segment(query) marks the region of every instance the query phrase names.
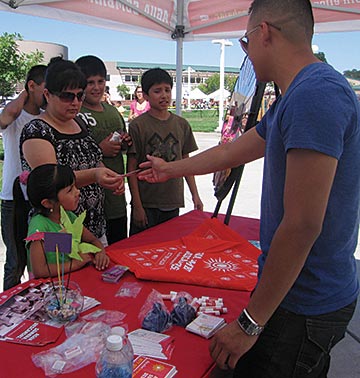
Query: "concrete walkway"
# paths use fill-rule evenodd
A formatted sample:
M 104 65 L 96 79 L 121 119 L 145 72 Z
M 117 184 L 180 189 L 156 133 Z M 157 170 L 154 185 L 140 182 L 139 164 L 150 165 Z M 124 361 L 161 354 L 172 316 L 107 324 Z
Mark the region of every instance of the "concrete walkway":
M 333 350 L 332 355 L 332 361 L 329 378 L 356 378 L 360 377 L 360 305 L 358 304 L 356 312 L 350 324 L 348 332 L 344 340 L 337 345 Z M 260 202 L 263 161 L 260 160 L 249 164 L 245 167 L 240 186 L 232 213 L 234 215 L 239 215 L 248 217 L 259 218 L 260 214 Z M 200 196 L 204 204 L 204 211 L 213 212 L 216 206 L 217 201 L 214 195 L 212 180 L 213 174 L 197 176 L 196 180 Z M 195 133 L 195 137 L 197 141 L 200 151 L 216 145 L 220 137 L 219 133 Z M 185 208 L 181 210 L 181 214 L 187 212 L 193 209 L 191 195 L 185 184 L 185 199 L 186 201 Z M 0 238 L 0 293 L 2 289 L 4 253 L 4 247 Z M 360 244 L 359 244 L 355 255 L 358 261 L 358 272 L 360 277 Z M 229 199 L 226 198 L 223 203 L 219 213 L 226 213 Z M 131 198 L 127 190 L 127 200 Z

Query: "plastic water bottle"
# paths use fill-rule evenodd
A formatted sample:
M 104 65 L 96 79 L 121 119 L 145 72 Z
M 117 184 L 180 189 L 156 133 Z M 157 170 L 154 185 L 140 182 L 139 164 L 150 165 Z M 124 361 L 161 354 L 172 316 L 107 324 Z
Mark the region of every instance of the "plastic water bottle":
M 132 378 L 133 359 L 128 356 L 124 351 L 123 346 L 123 340 L 121 336 L 117 335 L 111 335 L 107 337 L 106 343 L 106 347 L 103 351 L 96 365 L 96 378 Z
M 118 335 L 122 337 L 123 343 L 123 349 L 124 353 L 128 356 L 129 359 L 133 360 L 134 358 L 134 353 L 133 348 L 129 339 L 126 332 L 125 328 L 120 326 L 116 326 L 111 328 L 110 335 Z

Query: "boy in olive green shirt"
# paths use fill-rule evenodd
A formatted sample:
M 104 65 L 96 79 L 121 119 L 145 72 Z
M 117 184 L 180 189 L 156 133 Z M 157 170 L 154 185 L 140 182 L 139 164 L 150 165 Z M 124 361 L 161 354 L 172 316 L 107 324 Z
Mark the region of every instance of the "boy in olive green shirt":
M 131 144 L 131 139 L 126 132 L 125 122 L 115 107 L 102 101 L 106 83 L 106 68 L 102 60 L 94 56 L 84 56 L 75 61 L 87 78 L 86 96 L 80 111 L 80 114 L 87 124 L 90 134 L 99 145 L 103 153 L 103 162 L 105 166 L 120 174 L 124 174 L 124 163 L 121 148 Z M 120 196 L 114 194 L 109 190 L 105 190 L 105 201 L 106 233 L 108 243 L 111 244 L 127 237 L 127 218 L 125 194 Z M 121 134 L 121 140 L 114 139 L 114 132 Z

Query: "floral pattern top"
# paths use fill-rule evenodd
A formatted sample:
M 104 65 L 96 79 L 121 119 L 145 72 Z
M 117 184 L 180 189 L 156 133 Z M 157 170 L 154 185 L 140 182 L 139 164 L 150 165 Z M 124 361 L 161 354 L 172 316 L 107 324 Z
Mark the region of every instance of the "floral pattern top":
M 79 119 L 74 118 L 81 128 L 80 132 L 76 134 L 62 134 L 42 119 L 35 119 L 24 126 L 20 139 L 20 152 L 21 162 L 23 170 L 32 170 L 23 156 L 22 145 L 26 140 L 33 139 L 45 139 L 53 145 L 56 155 L 58 164 L 63 165 L 68 165 L 75 171 L 83 170 L 98 167 L 102 160 L 102 153 L 100 148 L 95 141 L 89 134 L 86 128 Z M 96 183 L 94 183 L 80 188 L 80 198 L 79 205 L 75 213 L 79 214 L 85 210 L 87 211 L 84 224 L 98 239 L 105 234 L 104 197 L 104 191 L 102 187 Z

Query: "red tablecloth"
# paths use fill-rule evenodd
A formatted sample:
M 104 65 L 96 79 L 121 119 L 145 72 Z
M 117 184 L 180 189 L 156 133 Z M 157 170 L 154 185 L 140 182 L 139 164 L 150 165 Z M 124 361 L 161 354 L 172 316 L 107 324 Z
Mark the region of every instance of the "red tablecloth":
M 154 289 L 162 293 L 169 293 L 170 290 L 187 292 L 193 296 L 203 296 L 222 297 L 229 312 L 223 316 L 229 321 L 235 318 L 246 305 L 249 298 L 249 293 L 237 291 L 171 283 L 148 281 L 138 281 L 131 273 L 126 273 L 118 284 L 104 283 L 101 278 L 101 273 L 92 267 L 88 267 L 79 271 L 72 273 L 72 280 L 77 282 L 85 295 L 95 298 L 101 302 L 101 308 L 120 311 L 128 314 L 124 320 L 128 325 L 130 330 L 139 328 L 140 324 L 137 316 L 150 291 Z M 172 357 L 169 362 L 176 365 L 178 371 L 177 378 L 197 378 L 208 376 L 213 366 L 213 362 L 209 355 L 208 350 L 209 341 L 186 331 L 182 327 L 174 326 L 168 333 L 175 337 L 175 349 Z M 43 371 L 35 366 L 31 359 L 31 355 L 58 345 L 66 339 L 63 333 L 57 343 L 42 347 L 36 347 L 26 346 L 4 342 L 0 342 L 0 353 L 1 375 L 8 378 L 23 377 L 44 377 Z M 211 214 L 193 211 L 184 215 L 132 237 L 117 243 L 120 249 L 162 241 L 169 241 L 192 232 L 205 218 L 209 218 Z M 258 240 L 259 220 L 253 219 L 233 216 L 229 226 L 238 232 L 246 239 Z M 115 294 L 124 281 L 134 281 L 141 282 L 143 287 L 137 298 L 123 298 L 115 297 Z M 95 377 L 95 365 L 91 364 L 73 373 L 60 375 L 66 377 Z

